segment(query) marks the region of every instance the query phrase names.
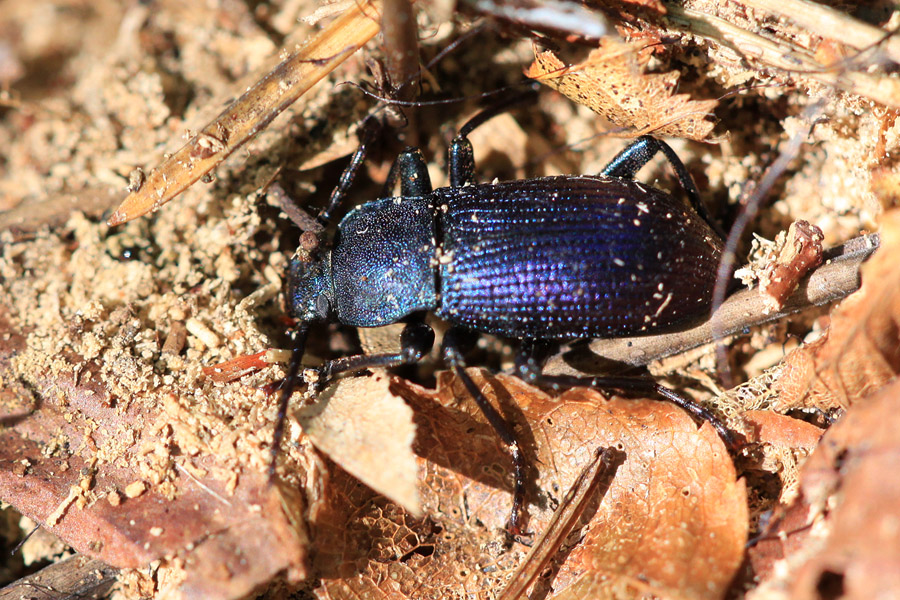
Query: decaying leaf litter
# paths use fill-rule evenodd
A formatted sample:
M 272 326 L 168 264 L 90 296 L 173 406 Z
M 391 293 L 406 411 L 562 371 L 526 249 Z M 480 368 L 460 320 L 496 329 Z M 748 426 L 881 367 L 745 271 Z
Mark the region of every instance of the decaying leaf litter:
M 509 465 L 486 428 L 460 396 L 441 410 L 441 401 L 412 412 L 422 433 L 435 410 L 448 441 L 482 430 L 479 454 L 463 451 L 437 458 L 433 446 L 417 449 L 424 519 L 416 520 L 351 479 L 294 429 L 284 464 L 287 482 L 268 489 L 263 476 L 275 405 L 263 388 L 281 375 L 277 365 L 218 386 L 202 376 L 202 367 L 287 343 L 277 299 L 287 259 L 297 237 L 261 191 L 275 175 L 302 205 L 320 201 L 334 181 L 335 168 L 299 173 L 294 166 L 315 161 L 320 148 L 353 147 L 347 131 L 371 105 L 347 85 L 315 87 L 304 109 L 291 111 L 216 171 L 217 181 L 198 185 L 153 217 L 106 230 L 100 212 L 112 207 L 136 165 L 149 169 L 184 131 L 198 131 L 235 91 L 235 82 L 276 54 L 281 36 L 304 37 L 312 27 L 296 31 L 295 17 L 312 14 L 310 6 L 272 4 L 252 13 L 245 6 L 211 7 L 164 3 L 156 10 L 105 5 L 93 12 L 55 10 L 53 20 L 37 20 L 26 6 L 3 12 L 4 27 L 45 34 L 21 37 L 13 55 L 21 66 L 68 55 L 55 78 L 14 81 L 0 134 L 6 148 L 2 186 L 8 216 L 37 215 L 53 228 L 15 227 L 20 221 L 5 220 L 2 263 L 4 496 L 31 503 L 37 516 L 82 551 L 128 567 L 165 555 L 152 577 L 144 570 L 123 572 L 124 593 L 241 597 L 285 569 L 315 594 L 382 592 L 391 598 L 497 592 L 524 556 L 526 548 L 504 549 L 500 526 L 508 510 Z M 754 12 L 718 12 L 701 2 L 658 15 L 663 5 L 606 7 L 636 37 L 654 42 L 650 64 L 656 74 L 680 71 L 677 92 L 707 102 L 735 89 L 766 85 L 718 102 L 718 145 L 676 144 L 706 198 L 724 205 L 746 192 L 788 137 L 810 126 L 800 118 L 804 106 L 826 98 L 808 146 L 771 194 L 774 200 L 751 229 L 769 237 L 796 218 L 805 218 L 824 228 L 827 246 L 875 227 L 897 191 L 890 191 L 897 165 L 883 156 L 898 144 L 893 108 L 870 96 L 896 83 L 890 72 L 838 66 L 840 94 L 822 75 L 788 69 L 716 37 L 760 41 Z M 596 171 L 625 143 L 608 137 L 595 138 L 602 119 L 555 95 L 543 93 L 538 107 L 502 119 L 474 141 L 481 178 Z M 797 488 L 797 468 L 816 432 L 786 416 L 774 431 L 756 424 L 762 444 L 760 454 L 738 460 L 738 475 L 745 475 L 752 521 Z M 679 566 L 675 559 L 636 578 L 628 571 L 604 571 L 597 557 L 638 558 L 614 539 L 562 550 L 569 557 L 556 577 L 539 584 L 559 596 L 590 597 L 602 578 L 611 589 L 688 595 L 686 584 L 663 575 Z M 442 93 L 456 97 L 494 89 L 519 78 L 534 56 L 530 41 L 497 40 L 493 31 L 436 64 L 432 74 Z M 541 492 L 531 509 L 536 530 L 592 449 L 573 454 L 570 433 L 544 445 L 545 398 L 503 379 L 534 432 Z M 812 360 L 815 379 L 840 400 L 822 405 L 820 392 L 784 405 L 768 384 L 779 375 L 777 367 L 721 399 L 724 414 L 775 406 L 796 416 L 806 408 L 845 408 L 866 394 L 848 388 L 838 359 Z M 733 345 L 736 368 L 749 363 L 748 376 L 778 364 L 785 335 L 806 336 L 826 328 L 824 310 L 771 327 Z M 808 61 L 858 52 L 817 36 L 815 28 L 780 21 L 768 44 Z M 702 401 L 720 392 L 710 353 L 668 375 Z M 897 329 L 878 323 L 884 308 L 859 310 L 841 334 L 881 349 Z M 584 540 L 620 531 L 605 522 L 650 496 L 607 491 Z M 621 441 L 632 454 L 648 446 L 661 455 L 679 450 L 672 433 Z M 428 25 L 422 52 L 433 54 L 455 37 L 451 27 Z M 886 376 L 896 371 L 889 353 L 847 353 Z M 346 350 L 354 342 L 339 332 L 323 331 L 320 355 Z M 620 416 L 647 410 L 652 422 L 673 412 L 660 402 L 623 405 Z M 360 57 L 350 58 L 331 81 L 366 79 Z M 420 136 L 428 156 L 440 157 L 445 141 L 438 130 Z M 70 195 L 95 198 L 86 215 L 71 213 Z M 736 483 L 723 449 L 716 477 Z M 15 484 L 43 474 L 49 485 L 24 491 Z M 712 559 L 735 574 L 739 562 L 720 551 Z M 665 553 L 665 532 L 640 551 Z M 413 407 L 426 402 L 428 394 L 398 392 Z M 733 25 L 710 34 L 703 26 L 720 18 Z M 722 574 L 710 597 L 721 597 L 731 577 Z M 664 168 L 640 178 L 669 184 Z M 746 535 L 747 517 L 729 538 L 736 544 Z M 889 15 L 859 14 L 890 29 Z M 642 484 L 621 467 L 619 485 Z M 57 28 L 97 34 L 46 36 Z M 445 181 L 438 160 L 431 172 L 436 186 Z M 756 593 L 786 588 L 776 579 Z M 273 561 L 268 547 L 291 548 Z M 456 126 L 474 109 L 460 106 Z M 786 433 L 799 428 L 807 431 L 799 440 Z

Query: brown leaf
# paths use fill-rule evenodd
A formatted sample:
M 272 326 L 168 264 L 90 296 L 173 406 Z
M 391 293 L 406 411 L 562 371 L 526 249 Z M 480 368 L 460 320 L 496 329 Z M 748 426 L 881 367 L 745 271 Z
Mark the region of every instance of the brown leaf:
M 740 564 L 747 532 L 747 510 L 744 483 L 736 480 L 734 467 L 721 441 L 707 424 L 700 428 L 680 409 L 656 400 L 603 399 L 596 391 L 574 390 L 554 399 L 512 377 L 486 377 L 478 370 L 469 371 L 488 398 L 498 401 L 507 419 L 515 423 L 532 469 L 529 496 L 530 529 L 543 531 L 556 506 L 598 447 L 614 446 L 627 456 L 598 506 L 595 502 L 583 540 L 560 557 L 557 575 L 536 585 L 552 586 L 552 597 L 594 597 L 598 590 L 628 589 L 694 597 L 721 598 Z M 404 598 L 487 596 L 498 593 L 526 554 L 520 544 L 506 551 L 504 530 L 511 506 L 511 465 L 497 438 L 457 379 L 444 372 L 435 392 L 395 378 L 391 386 L 413 409 L 417 430 L 414 448 L 419 457 L 419 489 L 427 517 L 416 520 L 334 467 L 320 504 L 312 507 L 317 554 L 314 565 L 323 581 L 316 595 L 325 598 L 373 597 Z
M 240 598 L 286 569 L 295 579 L 304 575 L 306 539 L 284 507 L 288 505 L 278 488 L 269 485 L 263 473 L 235 473 L 234 467 L 214 454 L 173 457 L 168 449 L 174 444 L 178 398 L 170 398 L 172 406 L 150 408 L 138 400 L 114 402 L 100 376 L 98 364 L 71 356 L 64 357 L 66 367 L 46 374 L 34 385 L 22 376 L 24 367 L 13 359 L 25 349 L 24 338 L 5 321 L 0 322 L 0 416 L 7 427 L 0 432 L 0 497 L 81 552 L 116 567 L 143 567 L 155 559 L 178 556 L 185 568 L 179 591 L 184 598 Z M 276 554 L 265 550 L 274 545 L 280 549 Z
M 776 566 L 784 557 L 802 550 L 809 541 L 811 525 L 809 520 L 810 508 L 803 498 L 796 495 L 789 506 L 779 505 L 772 513 L 768 513 L 768 525 L 748 550 L 748 558 L 754 575 L 759 581 L 768 582 L 777 580 Z
M 345 378 L 328 388 L 312 406 L 302 409 L 298 415 L 304 432 L 318 449 L 326 454 L 346 471 L 376 491 L 396 502 L 414 515 L 421 515 L 421 507 L 416 487 L 416 463 L 411 447 L 415 434 L 411 410 L 401 399 L 388 391 L 390 381 L 385 373 L 380 372 L 371 377 Z
M 821 443 L 806 463 L 801 474 L 802 497 L 792 508 L 794 513 L 804 515 L 807 523 L 814 523 L 805 545 L 787 556 L 791 575 L 788 584 L 793 598 L 835 597 L 861 598 L 894 597 L 900 594 L 900 529 L 896 525 L 900 520 L 900 482 L 893 476 L 900 447 L 896 433 L 900 423 L 900 383 L 895 382 L 871 398 L 850 408 L 843 419 L 824 435 Z
M 584 62 L 568 67 L 550 51 L 539 53 L 525 74 L 555 89 L 576 102 L 583 104 L 634 136 L 652 133 L 659 136 L 682 137 L 699 141 L 707 141 L 716 123 L 708 118 L 717 104 L 717 100 L 694 101 L 686 94 L 674 94 L 678 86 L 679 73 L 675 71 L 658 74 L 644 72 L 649 56 L 640 55 L 637 48 L 605 37 L 598 48 L 592 51 Z
M 791 448 L 815 448 L 824 430 L 804 421 L 765 410 L 748 410 L 741 414 L 742 421 L 751 429 L 748 435 L 749 441 L 769 444 Z
M 831 313 L 831 324 L 826 335 L 815 342 L 794 350 L 784 360 L 782 373 L 774 388 L 779 395 L 774 407 L 779 413 L 795 407 L 814 407 L 825 409 L 849 406 L 884 385 L 900 372 L 900 281 L 895 268 L 900 257 L 900 209 L 885 214 L 882 219 L 881 246 L 871 260 L 862 267 L 862 288 L 844 301 Z
M 741 413 L 742 421 L 747 430 L 747 440 L 758 445 L 757 451 L 752 453 L 759 469 L 777 475 L 781 483 L 781 488 L 777 498 L 783 504 L 789 503 L 796 498 L 799 490 L 799 469 L 806 457 L 817 445 L 824 430 L 804 421 L 766 410 L 748 410 Z
M 900 170 L 896 164 L 889 164 L 885 165 L 882 160 L 877 167 L 872 169 L 871 188 L 872 192 L 880 202 L 884 209 L 888 209 L 900 207 Z

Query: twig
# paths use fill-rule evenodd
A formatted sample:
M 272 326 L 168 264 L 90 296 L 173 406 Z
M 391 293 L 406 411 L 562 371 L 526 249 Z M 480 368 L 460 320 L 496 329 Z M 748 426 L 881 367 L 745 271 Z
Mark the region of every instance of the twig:
M 900 63 L 900 37 L 892 36 L 881 29 L 828 6 L 804 0 L 738 0 L 741 4 L 760 10 L 784 16 L 797 25 L 812 32 L 821 37 L 835 40 L 859 50 L 865 50 L 878 46 L 894 63 Z
M 10 210 L 0 212 L 0 231 L 10 230 L 19 235 L 34 232 L 43 227 L 53 228 L 63 225 L 76 210 L 94 218 L 98 218 L 122 200 L 123 193 L 101 188 L 88 188 L 80 191 L 55 193 L 41 199 L 28 199 Z

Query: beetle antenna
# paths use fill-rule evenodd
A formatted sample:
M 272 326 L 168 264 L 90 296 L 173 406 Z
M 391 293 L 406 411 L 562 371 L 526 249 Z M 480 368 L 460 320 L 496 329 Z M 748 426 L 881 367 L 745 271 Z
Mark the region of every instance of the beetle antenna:
M 269 484 L 273 483 L 275 478 L 277 457 L 284 434 L 284 429 L 289 401 L 297 382 L 300 371 L 301 362 L 305 352 L 305 346 L 310 326 L 310 321 L 300 323 L 294 332 L 292 352 L 286 375 L 282 383 L 280 399 L 271 448 L 270 462 L 268 472 Z

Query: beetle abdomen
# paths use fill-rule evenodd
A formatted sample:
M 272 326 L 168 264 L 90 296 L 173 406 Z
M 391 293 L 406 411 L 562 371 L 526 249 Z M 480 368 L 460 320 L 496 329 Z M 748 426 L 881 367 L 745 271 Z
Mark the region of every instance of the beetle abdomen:
M 722 242 L 693 210 L 668 194 L 633 181 L 607 178 L 564 176 L 434 191 L 443 233 L 438 315 L 456 324 L 509 337 L 538 338 L 608 337 L 639 334 L 671 327 L 702 316 L 709 309 Z

